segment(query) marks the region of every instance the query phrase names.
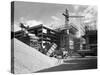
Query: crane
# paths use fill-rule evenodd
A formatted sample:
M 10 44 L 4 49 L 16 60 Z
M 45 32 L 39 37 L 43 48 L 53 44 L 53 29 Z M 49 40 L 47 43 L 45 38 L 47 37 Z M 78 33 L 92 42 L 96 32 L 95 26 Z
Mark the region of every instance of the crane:
M 70 25 L 68 24 L 69 20 L 69 18 L 83 18 L 85 16 L 73 16 L 75 15 L 71 16 L 69 14 L 69 12 L 66 8 L 65 13 L 61 14 L 65 17 L 65 28 L 67 32 L 68 38 L 67 37 L 68 43 L 67 41 L 68 47 L 66 47 L 68 51 L 70 57 L 72 54 L 70 48 L 70 44 L 69 46 L 70 42 L 69 44 L 70 40 L 70 32 L 69 34 Z

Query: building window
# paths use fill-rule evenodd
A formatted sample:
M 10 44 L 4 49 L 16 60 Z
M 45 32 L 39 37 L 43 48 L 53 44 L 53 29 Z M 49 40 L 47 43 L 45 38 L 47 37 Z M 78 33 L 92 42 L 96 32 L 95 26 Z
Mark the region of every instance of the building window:
M 43 33 L 47 33 L 47 30 L 45 29 L 43 29 Z

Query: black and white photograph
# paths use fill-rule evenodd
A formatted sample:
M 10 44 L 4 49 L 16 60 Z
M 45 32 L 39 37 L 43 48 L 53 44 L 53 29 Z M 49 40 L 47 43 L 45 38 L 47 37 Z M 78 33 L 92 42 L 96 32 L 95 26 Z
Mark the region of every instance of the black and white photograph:
M 35 73 L 52 72 L 65 71 L 82 70 L 93 69 L 97 69 L 97 58 L 98 54 L 97 47 L 98 42 L 97 36 L 98 30 L 97 23 L 98 11 L 97 6 L 89 5 L 68 4 L 49 3 L 33 2 L 16 1 L 12 1 L 11 4 L 11 73 L 16 74 L 22 74 Z

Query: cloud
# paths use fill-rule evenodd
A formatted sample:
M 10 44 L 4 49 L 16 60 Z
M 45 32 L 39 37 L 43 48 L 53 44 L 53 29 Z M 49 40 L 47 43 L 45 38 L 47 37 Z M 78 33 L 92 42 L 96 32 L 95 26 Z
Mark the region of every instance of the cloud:
M 71 12 L 70 15 L 81 15 L 85 17 L 84 18 L 78 19 L 74 18 L 70 18 L 70 22 L 74 23 L 72 24 L 75 25 L 78 29 L 79 30 L 76 35 L 78 37 L 80 37 L 80 36 L 85 34 L 84 31 L 85 31 L 84 27 L 87 26 L 89 26 L 89 29 L 96 29 L 97 27 L 96 28 L 97 20 L 97 11 L 96 7 L 90 6 L 88 7 L 84 10 L 82 11 L 84 12 L 79 12 L 76 14 L 76 12 Z M 75 6 L 74 5 L 74 9 L 78 11 L 79 9 L 79 7 Z
M 59 18 L 55 16 L 51 16 L 52 20 L 53 21 L 51 21 L 47 24 L 51 29 L 55 29 L 61 27 L 64 23 L 64 21 Z
M 78 5 L 74 5 L 76 6 L 73 6 L 75 11 L 79 11 L 78 10 L 80 6 Z
M 18 23 L 15 23 L 12 27 L 15 29 L 13 31 L 15 32 L 21 30 L 21 28 L 20 28 Z
M 33 20 L 29 20 L 24 23 L 30 27 L 35 26 L 40 24 L 44 24 L 43 23 L 42 21 Z
M 29 20 L 25 18 L 21 17 L 18 22 L 14 22 L 14 32 L 22 29 L 19 27 L 20 22 L 21 23 L 22 23 L 26 26 L 32 27 L 33 26 L 40 25 L 38 24 L 43 24 L 43 22 L 41 21 L 33 20 L 35 19 Z
M 96 28 L 97 20 L 97 10 L 96 6 L 90 6 L 83 11 L 85 12 L 83 12 L 85 17 L 83 21 L 86 25 L 88 25 L 90 29 L 96 29 L 97 27 Z
M 74 15 L 75 17 L 76 13 L 74 12 L 70 12 L 69 15 L 72 16 Z
M 61 19 L 55 16 L 51 16 L 51 18 L 58 21 L 61 20 Z
M 43 24 L 43 22 L 42 21 L 38 21 L 34 19 L 28 19 L 23 17 L 22 16 L 19 20 L 20 23 L 24 23 L 26 27 L 28 24 L 29 27 L 36 26 L 36 25 Z

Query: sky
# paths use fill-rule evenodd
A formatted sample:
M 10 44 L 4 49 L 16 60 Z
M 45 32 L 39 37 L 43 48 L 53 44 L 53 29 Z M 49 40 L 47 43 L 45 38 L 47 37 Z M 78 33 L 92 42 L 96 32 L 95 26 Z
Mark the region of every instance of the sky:
M 42 3 L 30 2 L 26 2 L 16 1 L 14 7 L 14 25 L 15 29 L 14 27 L 15 31 L 16 31 L 20 29 L 19 27 L 19 23 L 21 22 L 25 24 L 26 26 L 29 25 L 31 27 L 39 24 L 43 24 L 44 26 L 49 27 L 52 29 L 54 29 L 58 28 L 62 26 L 64 26 L 65 22 L 65 19 L 63 15 L 61 14 L 64 13 L 66 8 L 68 9 L 69 13 L 69 15 L 81 16 L 85 16 L 85 18 L 84 19 L 76 18 L 70 18 L 70 22 L 68 23 L 71 23 L 78 28 L 79 30 L 80 28 L 80 34 L 82 34 L 80 27 L 81 29 L 82 25 L 80 25 L 80 23 L 81 21 L 87 23 L 91 22 L 93 20 L 94 22 L 94 18 L 96 21 L 97 11 L 93 6 L 85 5 L 80 5 L 64 4 L 60 4 Z

